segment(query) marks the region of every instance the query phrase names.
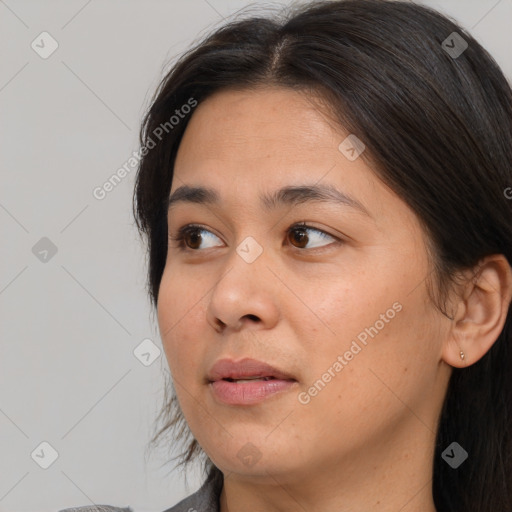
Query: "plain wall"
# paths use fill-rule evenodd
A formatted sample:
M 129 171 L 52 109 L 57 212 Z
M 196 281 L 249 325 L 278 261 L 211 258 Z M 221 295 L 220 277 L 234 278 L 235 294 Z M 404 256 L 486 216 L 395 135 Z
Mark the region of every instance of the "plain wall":
M 132 352 L 145 338 L 161 349 L 161 343 L 145 290 L 146 272 L 145 254 L 134 225 L 131 208 L 135 168 L 101 200 L 94 197 L 93 190 L 107 181 L 138 150 L 138 128 L 151 94 L 170 63 L 205 31 L 250 2 L 242 0 L 92 0 L 0 0 L 0 41 L 1 45 L 0 88 L 1 186 L 0 190 L 1 256 L 0 291 L 0 512 L 46 512 L 68 507 L 98 503 L 132 507 L 135 512 L 161 512 L 198 488 L 201 482 L 197 470 L 187 489 L 179 471 L 166 476 L 165 453 L 145 457 L 145 450 L 162 397 L 163 376 L 168 366 L 163 354 L 147 367 Z M 512 73 L 510 21 L 512 17 L 512 0 L 455 0 L 424 2 L 454 17 L 490 51 L 510 79 Z M 38 37 L 45 30 L 58 42 L 58 49 L 45 60 L 30 45 L 35 40 L 41 51 L 51 49 L 49 38 L 43 44 Z M 50 467 L 43 469 L 32 458 L 49 460 L 50 449 L 38 445 L 46 440 L 59 454 Z

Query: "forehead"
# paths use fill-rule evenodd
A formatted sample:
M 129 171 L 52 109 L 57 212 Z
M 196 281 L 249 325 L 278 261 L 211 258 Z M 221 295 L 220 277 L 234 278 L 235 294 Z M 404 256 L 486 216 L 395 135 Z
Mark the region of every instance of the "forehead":
M 199 104 L 194 112 L 181 142 L 176 161 L 178 167 L 182 162 L 183 153 L 186 153 L 186 161 L 208 158 L 248 161 L 282 157 L 289 161 L 300 161 L 307 153 L 317 152 L 321 148 L 336 148 L 344 135 L 339 128 L 336 130 L 327 124 L 326 120 L 302 92 L 281 88 L 259 88 L 247 90 L 221 90 Z
M 360 158 L 350 163 L 339 151 L 338 146 L 349 134 L 328 119 L 316 108 L 315 99 L 292 89 L 261 87 L 257 89 L 231 90 L 221 90 L 198 105 L 191 118 L 181 141 L 175 162 L 174 171 L 178 179 L 173 181 L 173 190 L 182 184 L 179 179 L 222 184 L 227 182 L 241 187 L 248 183 L 261 189 L 273 184 L 275 188 L 296 183 L 304 183 L 305 178 L 314 182 L 322 180 L 334 185 L 342 180 L 349 188 L 355 179 L 370 182 L 374 179 L 372 170 Z

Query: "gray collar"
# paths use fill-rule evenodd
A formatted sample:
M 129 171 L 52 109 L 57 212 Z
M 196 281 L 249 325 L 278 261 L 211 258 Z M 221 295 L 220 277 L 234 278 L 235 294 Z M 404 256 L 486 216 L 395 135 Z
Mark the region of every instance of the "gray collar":
M 219 469 L 211 473 L 198 491 L 184 499 L 174 506 L 164 511 L 165 512 L 220 512 L 220 504 L 219 500 L 223 484 L 223 475 Z
M 223 485 L 223 475 L 221 471 L 215 467 L 199 490 L 163 512 L 220 512 L 220 504 L 219 500 Z M 129 507 L 124 508 L 108 505 L 99 505 L 94 505 L 75 507 L 60 510 L 59 512 L 135 512 Z

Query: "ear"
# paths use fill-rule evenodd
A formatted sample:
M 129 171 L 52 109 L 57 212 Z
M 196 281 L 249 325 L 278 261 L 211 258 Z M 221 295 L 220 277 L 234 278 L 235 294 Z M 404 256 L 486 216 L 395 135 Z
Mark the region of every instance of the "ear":
M 456 312 L 451 321 L 451 328 L 442 350 L 442 359 L 448 364 L 454 367 L 465 367 L 474 364 L 488 352 L 498 338 L 502 331 L 507 318 L 512 297 L 512 268 L 503 254 L 487 256 L 480 261 L 478 265 L 466 274 L 468 278 L 456 303 Z

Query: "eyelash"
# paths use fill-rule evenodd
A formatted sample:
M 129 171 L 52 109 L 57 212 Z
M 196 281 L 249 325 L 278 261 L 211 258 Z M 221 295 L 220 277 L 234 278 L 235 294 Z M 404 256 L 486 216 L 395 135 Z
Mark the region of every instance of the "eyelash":
M 193 249 L 186 246 L 185 241 L 185 235 L 191 232 L 198 231 L 207 231 L 211 233 L 211 231 L 200 225 L 194 224 L 187 224 L 179 229 L 176 236 L 169 235 L 169 239 L 177 243 L 176 246 L 180 251 L 201 252 L 203 249 Z M 304 222 L 300 222 L 293 225 L 287 230 L 286 234 L 287 236 L 295 229 L 301 228 L 303 230 L 312 230 L 334 239 L 336 242 L 332 243 L 344 243 L 340 239 L 324 231 L 309 225 Z M 294 248 L 300 251 L 313 250 L 322 250 L 329 245 L 308 249 Z

